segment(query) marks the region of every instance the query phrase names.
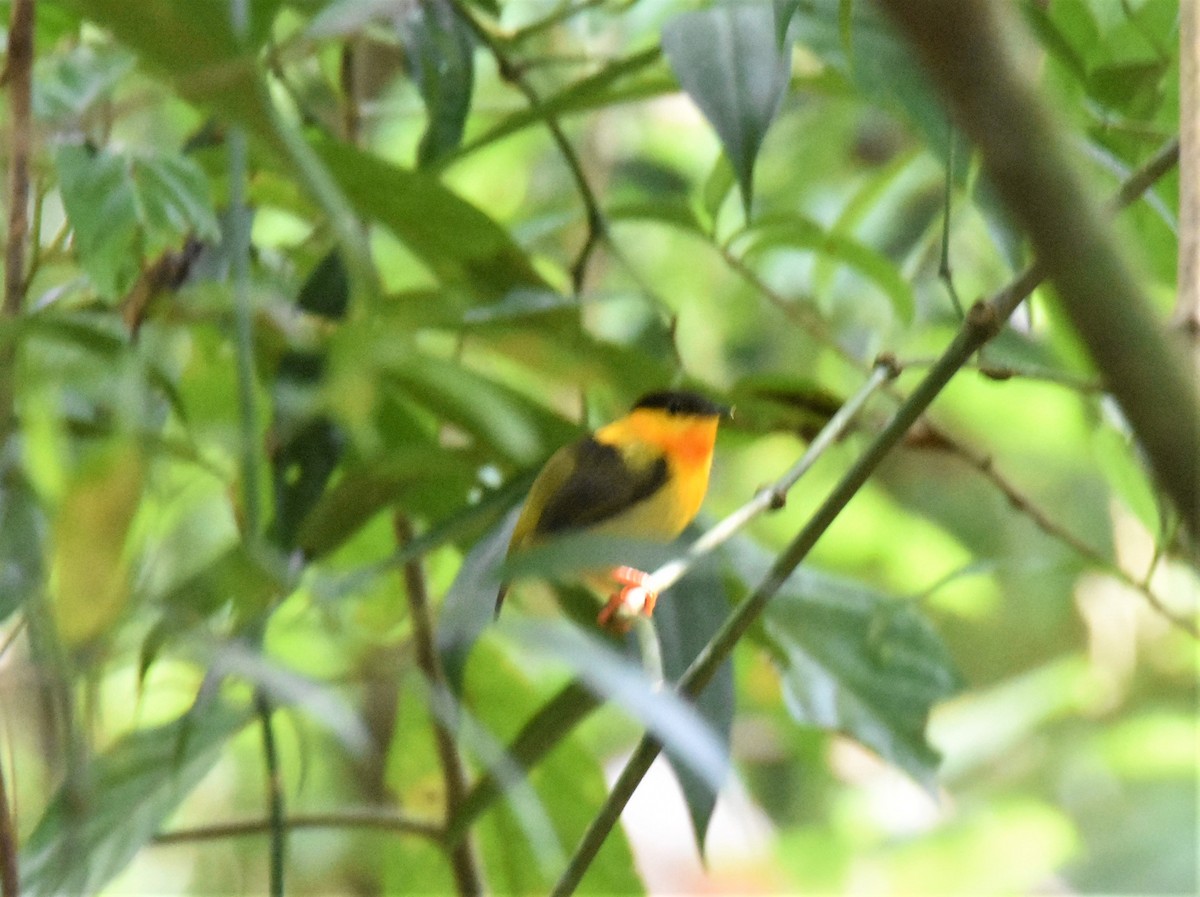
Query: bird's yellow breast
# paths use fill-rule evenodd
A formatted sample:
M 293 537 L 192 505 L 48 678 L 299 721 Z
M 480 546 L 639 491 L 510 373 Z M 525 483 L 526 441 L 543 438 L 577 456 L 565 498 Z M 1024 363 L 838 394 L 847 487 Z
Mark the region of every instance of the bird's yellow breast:
M 707 491 L 718 421 L 714 418 L 692 418 L 672 419 L 651 411 L 635 411 L 626 417 L 596 431 L 595 440 L 617 447 L 630 465 L 638 466 L 652 463 L 660 457 L 665 458 L 669 474 L 660 489 L 623 512 L 595 527 L 595 532 L 668 541 L 679 535 L 696 516 Z

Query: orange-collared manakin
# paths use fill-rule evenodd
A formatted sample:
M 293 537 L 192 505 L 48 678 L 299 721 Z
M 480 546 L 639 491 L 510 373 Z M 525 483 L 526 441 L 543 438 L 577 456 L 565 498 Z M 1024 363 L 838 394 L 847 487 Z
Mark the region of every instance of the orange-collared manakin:
M 730 409 L 690 391 L 671 390 L 651 393 L 638 400 L 627 415 L 552 454 L 533 483 L 514 530 L 508 552 L 510 556 L 551 536 L 580 532 L 664 542 L 675 539 L 696 516 L 707 490 L 718 423 Z M 631 588 L 640 587 L 646 575 L 629 567 L 619 567 L 610 577 L 625 588 L 612 596 L 598 618 L 602 625 L 608 624 Z M 641 613 L 651 614 L 657 594 L 648 593 Z M 496 609 L 498 615 L 508 587 L 505 583 L 497 594 Z

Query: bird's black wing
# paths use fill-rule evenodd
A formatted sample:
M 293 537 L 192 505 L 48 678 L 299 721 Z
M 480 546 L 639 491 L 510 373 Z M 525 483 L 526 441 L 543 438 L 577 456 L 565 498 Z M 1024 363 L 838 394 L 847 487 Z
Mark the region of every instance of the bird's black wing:
M 538 535 L 548 535 L 595 525 L 617 515 L 656 492 L 667 481 L 668 469 L 666 459 L 662 456 L 641 467 L 631 464 L 617 448 L 588 437 L 573 446 L 573 467 L 569 475 L 548 501 L 539 518 L 534 531 Z

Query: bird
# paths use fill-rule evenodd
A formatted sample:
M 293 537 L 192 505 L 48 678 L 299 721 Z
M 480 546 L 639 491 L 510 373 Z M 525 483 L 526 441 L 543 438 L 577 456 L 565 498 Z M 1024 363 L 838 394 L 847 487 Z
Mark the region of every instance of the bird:
M 732 410 L 691 390 L 660 390 L 641 396 L 625 416 L 554 452 L 531 485 L 508 545 L 509 557 L 555 536 L 582 532 L 668 543 L 680 535 L 698 513 L 708 487 L 718 425 Z M 651 616 L 658 594 L 642 587 L 648 574 L 625 565 L 612 570 L 607 580 L 624 587 L 611 596 L 597 618 L 602 628 L 627 629 L 632 612 L 623 609 L 636 588 L 644 599 L 639 612 Z M 499 615 L 510 584 L 504 582 L 498 591 L 494 614 Z

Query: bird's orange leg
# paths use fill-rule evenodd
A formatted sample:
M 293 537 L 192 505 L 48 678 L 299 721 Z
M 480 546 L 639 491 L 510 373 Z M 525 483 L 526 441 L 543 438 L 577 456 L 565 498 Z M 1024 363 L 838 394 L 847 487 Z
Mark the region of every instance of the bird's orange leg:
M 657 590 L 646 589 L 644 584 L 648 577 L 647 573 L 628 566 L 614 568 L 610 575 L 622 588 L 610 596 L 609 600 L 597 617 L 597 622 L 603 627 L 619 632 L 628 631 L 634 617 L 639 613 L 647 617 L 652 615 L 658 596 Z

